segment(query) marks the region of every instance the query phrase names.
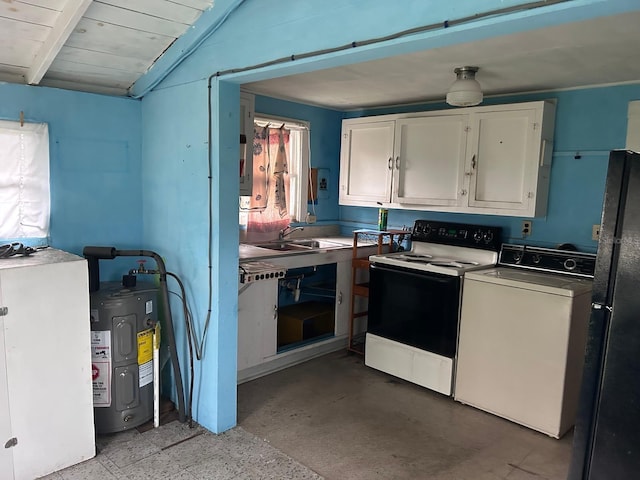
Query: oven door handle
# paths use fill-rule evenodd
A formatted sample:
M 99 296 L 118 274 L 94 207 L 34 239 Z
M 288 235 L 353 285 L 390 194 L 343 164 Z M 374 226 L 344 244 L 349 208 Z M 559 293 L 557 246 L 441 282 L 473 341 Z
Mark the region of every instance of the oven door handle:
M 378 270 L 381 272 L 392 272 L 423 279 L 428 278 L 430 281 L 443 284 L 450 283 L 457 281 L 460 277 L 456 276 L 444 275 L 432 272 L 420 271 L 410 271 L 406 269 L 389 267 L 373 263 L 369 265 L 371 270 Z

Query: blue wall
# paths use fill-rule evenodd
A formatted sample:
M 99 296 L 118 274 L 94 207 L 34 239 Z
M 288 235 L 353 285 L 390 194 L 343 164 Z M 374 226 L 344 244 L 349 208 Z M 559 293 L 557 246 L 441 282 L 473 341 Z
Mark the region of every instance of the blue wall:
M 328 8 L 323 0 L 307 0 L 303 2 L 272 2 L 267 9 L 260 0 L 221 0 L 202 16 L 196 27 L 188 32 L 134 88 L 134 94 L 143 95 L 154 86 L 154 92 L 143 99 L 144 177 L 153 176 L 158 184 L 166 186 L 166 191 L 145 188 L 143 192 L 144 218 L 144 239 L 169 257 L 178 274 L 193 277 L 193 301 L 200 310 L 207 308 L 207 281 L 213 282 L 212 323 L 206 342 L 207 354 L 198 367 L 195 419 L 207 428 L 219 432 L 235 424 L 235 392 L 237 324 L 237 173 L 239 85 L 250 82 L 464 42 L 637 9 L 637 0 L 576 0 L 542 8 L 487 18 L 462 25 L 409 36 L 384 43 L 240 72 L 213 78 L 210 89 L 206 84 L 208 76 L 230 68 L 240 69 L 277 58 L 376 37 L 408 28 L 451 20 L 484 11 L 525 3 L 521 1 L 496 0 L 449 2 L 406 1 L 401 8 L 386 0 L 346 0 Z M 192 162 L 212 161 L 213 198 L 210 204 L 214 210 L 211 267 L 201 253 L 172 254 L 183 243 L 203 235 L 203 208 L 208 202 L 205 189 L 200 186 L 201 169 L 195 175 L 191 165 L 177 168 L 178 154 Z M 199 137 L 211 120 L 211 142 L 209 155 L 183 155 L 192 130 Z M 556 168 L 556 182 L 570 183 L 571 167 Z M 176 209 L 173 204 L 188 197 L 192 209 Z M 181 58 L 195 44 L 200 44 L 191 56 Z M 208 93 L 211 97 L 211 116 L 206 113 Z M 202 329 L 203 315 L 198 315 L 196 327 Z M 211 36 L 207 36 L 210 25 L 219 25 Z M 584 158 L 595 165 L 603 159 Z M 601 182 L 581 175 L 587 183 Z M 609 148 L 606 140 L 596 148 Z M 164 237 L 167 228 L 175 232 Z M 230 15 L 223 23 L 219 23 L 230 11 Z M 165 79 L 163 71 L 172 71 Z
M 549 203 L 546 217 L 533 219 L 533 234 L 525 239 L 521 238 L 520 231 L 522 218 L 463 214 L 448 214 L 425 211 L 391 210 L 389 214 L 389 226 L 396 228 L 412 224 L 415 219 L 422 218 L 488 225 L 503 226 L 506 241 L 550 247 L 554 247 L 561 243 L 574 243 L 580 250 L 596 252 L 597 242 L 592 240 L 592 225 L 600 223 L 604 185 L 608 160 L 608 151 L 625 147 L 628 101 L 640 99 L 640 84 L 610 87 L 583 89 L 484 99 L 483 105 L 552 99 L 557 99 L 554 147 L 550 183 Z M 377 223 L 377 209 L 345 206 L 340 208 L 340 217 L 345 229 L 371 227 Z M 450 108 L 442 104 L 429 104 L 394 108 L 376 109 L 347 113 L 348 118 L 370 115 Z M 581 159 L 574 158 L 579 151 Z
M 520 236 L 522 218 L 466 214 L 449 214 L 438 212 L 390 209 L 388 226 L 395 228 L 410 226 L 418 218 L 500 226 L 504 229 L 505 241 L 551 247 L 564 243 L 572 243 L 581 250 L 595 252 L 598 243 L 592 239 L 592 225 L 599 224 L 609 150 L 625 147 L 628 102 L 640 98 L 640 85 L 625 85 L 502 97 L 486 98 L 482 105 L 555 99 L 557 103 L 556 123 L 549 200 L 547 216 L 533 219 L 533 234 L 525 239 Z M 338 219 L 344 233 L 349 235 L 354 228 L 371 228 L 377 226 L 377 208 L 340 206 L 337 212 L 340 135 L 340 119 L 364 116 L 452 108 L 447 105 L 435 103 L 344 112 L 343 113 L 297 103 L 256 96 L 256 111 L 269 114 L 310 121 L 312 125 L 311 142 L 313 166 L 329 168 L 332 174 L 328 201 L 320 201 L 317 209 L 319 220 L 334 221 Z
M 119 248 L 139 248 L 142 242 L 141 175 L 141 101 L 48 88 L 6 84 L 0 84 L 0 120 L 18 120 L 20 111 L 24 111 L 26 122 L 46 122 L 49 128 L 50 146 L 51 219 L 49 246 L 80 254 L 85 245 L 113 245 Z M 103 280 L 114 279 L 135 265 L 119 261 L 105 262 L 101 262 Z
M 239 125 L 238 101 L 240 92 L 237 86 L 230 86 L 224 95 L 233 106 L 215 111 L 212 115 L 213 126 L 229 128 L 233 133 L 225 132 L 225 137 L 234 139 L 229 145 L 216 137 L 209 152 L 207 111 L 209 88 L 203 80 L 195 86 L 187 85 L 166 90 L 160 89 L 145 97 L 142 121 L 143 138 L 144 234 L 146 244 L 164 257 L 167 269 L 178 274 L 185 283 L 195 324 L 195 335 L 201 342 L 209 308 L 211 313 L 204 345 L 204 355 L 201 361 L 195 361 L 195 388 L 193 398 L 193 413 L 198 422 L 215 431 L 222 431 L 235 425 L 238 232 L 238 199 L 239 191 L 237 174 Z M 180 349 L 180 358 L 185 386 L 189 383 L 188 360 L 183 316 L 176 300 L 172 299 L 176 342 Z M 209 257 L 209 163 L 209 153 L 211 157 L 213 191 L 211 261 Z M 216 339 L 222 337 L 232 339 L 221 346 L 216 345 Z M 211 273 L 213 301 L 209 304 L 209 277 Z M 221 302 L 219 291 L 234 291 Z M 212 89 L 216 95 L 220 85 L 214 82 Z M 217 414 L 220 410 L 226 413 L 221 419 Z
M 269 114 L 299 120 L 308 121 L 310 125 L 310 144 L 312 168 L 329 169 L 329 179 L 328 198 L 316 199 L 315 211 L 317 218 L 318 224 L 335 223 L 339 220 L 338 195 L 339 165 L 336 161 L 340 154 L 340 143 L 341 121 L 344 113 L 338 111 L 311 106 L 293 102 L 284 101 L 256 95 L 255 108 L 256 114 Z
M 207 76 L 229 68 L 241 68 L 280 57 L 389 34 L 407 28 L 459 18 L 482 11 L 525 3 L 525 0 L 496 0 L 448 2 L 406 1 L 401 8 L 387 0 L 346 0 L 328 8 L 323 0 L 272 3 L 267 9 L 259 0 L 219 0 L 135 86 L 134 93 L 145 94 L 143 102 L 53 89 L 0 84 L 0 118 L 15 120 L 23 110 L 28 121 L 47 122 L 50 128 L 52 201 L 51 246 L 79 253 L 86 244 L 112 244 L 119 248 L 149 248 L 166 257 L 168 268 L 185 279 L 199 338 L 208 312 L 212 313 L 202 362 L 196 362 L 195 420 L 216 433 L 235 425 L 236 391 L 238 192 L 237 174 L 239 87 L 242 83 L 465 42 L 518 31 L 637 9 L 637 0 L 576 0 L 548 7 L 491 18 L 369 46 L 216 78 L 208 86 Z M 598 221 L 607 150 L 623 145 L 626 101 L 640 97 L 637 86 L 558 93 L 558 121 L 548 219 L 534 221 L 532 241 L 543 243 L 571 242 L 590 247 L 585 228 Z M 313 148 L 317 166 L 329 166 L 333 176 L 332 194 L 337 198 L 338 138 L 332 139 L 341 126 L 330 119 L 336 112 L 307 111 L 314 132 L 323 131 Z M 320 213 L 324 219 L 374 223 L 375 209 L 341 208 L 328 204 Z M 173 309 L 183 368 L 187 364 L 182 317 L 176 304 Z M 292 105 L 271 106 L 266 98 L 256 104 L 267 113 L 296 117 Z M 409 224 L 424 212 L 391 212 L 390 226 Z M 502 222 L 512 234 L 519 221 L 493 216 L 487 222 Z M 111 279 L 123 271 L 108 264 L 103 272 Z M 576 160 L 569 154 L 574 150 L 597 152 Z M 209 256 L 208 207 L 212 207 L 211 252 Z M 208 160 L 211 164 L 212 201 L 208 201 Z M 230 11 L 234 11 L 209 38 L 209 26 L 218 24 Z M 499 99 L 499 102 L 550 97 L 544 95 Z M 180 58 L 200 40 L 205 40 L 188 59 Z M 478 216 L 451 216 L 462 221 L 476 221 Z M 209 303 L 209 281 L 214 295 Z

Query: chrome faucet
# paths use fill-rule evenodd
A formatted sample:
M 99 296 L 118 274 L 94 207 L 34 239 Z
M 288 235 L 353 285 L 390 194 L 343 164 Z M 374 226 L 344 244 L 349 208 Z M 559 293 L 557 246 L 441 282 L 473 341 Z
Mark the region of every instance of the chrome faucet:
M 298 227 L 294 227 L 288 226 L 283 229 L 279 231 L 279 240 L 283 240 L 283 239 L 299 229 L 300 231 L 304 230 L 304 227 L 300 226 Z

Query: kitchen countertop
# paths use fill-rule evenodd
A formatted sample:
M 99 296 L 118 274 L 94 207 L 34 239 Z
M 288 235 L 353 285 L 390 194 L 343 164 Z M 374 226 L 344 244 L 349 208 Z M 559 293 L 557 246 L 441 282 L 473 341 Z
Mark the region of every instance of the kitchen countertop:
M 310 250 L 292 251 L 291 250 L 281 251 L 273 250 L 242 242 L 239 246 L 239 254 L 240 262 L 254 261 L 269 258 L 273 260 L 285 257 L 306 257 L 326 254 L 332 252 L 343 252 L 348 249 L 346 257 L 350 257 L 353 244 L 353 236 L 331 236 L 325 237 L 315 236 L 310 238 L 300 237 L 291 238 L 291 241 L 310 240 L 314 240 L 330 242 L 336 244 L 335 246 Z M 358 242 L 358 247 L 376 247 L 376 240 L 362 240 Z

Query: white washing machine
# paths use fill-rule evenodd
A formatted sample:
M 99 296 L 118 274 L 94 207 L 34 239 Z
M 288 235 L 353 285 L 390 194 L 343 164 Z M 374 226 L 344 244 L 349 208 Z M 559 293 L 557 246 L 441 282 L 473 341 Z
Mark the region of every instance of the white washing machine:
M 590 313 L 592 280 L 531 270 L 500 267 L 465 274 L 454 399 L 557 438 L 567 432 L 574 424 L 582 375 L 588 322 Z

